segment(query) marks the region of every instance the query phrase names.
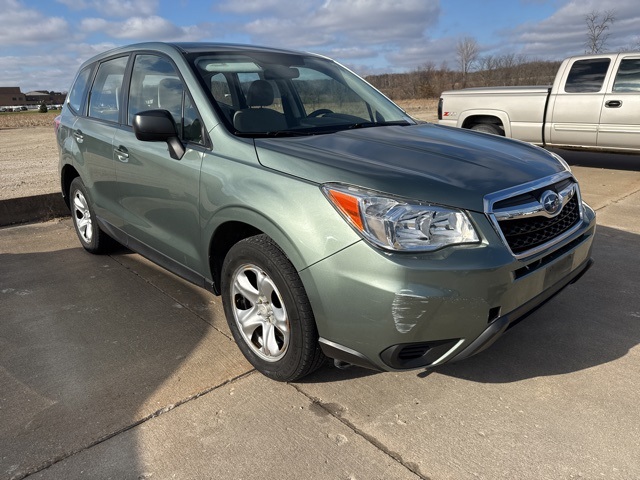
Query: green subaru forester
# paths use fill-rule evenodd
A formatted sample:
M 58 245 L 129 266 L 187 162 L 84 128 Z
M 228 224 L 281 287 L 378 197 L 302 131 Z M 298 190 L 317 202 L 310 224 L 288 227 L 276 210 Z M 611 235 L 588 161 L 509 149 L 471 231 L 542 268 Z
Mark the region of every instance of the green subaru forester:
M 327 58 L 313 54 L 238 45 L 145 43 L 117 49 L 96 56 L 81 66 L 66 101 L 57 126 L 62 191 L 82 246 L 91 253 L 106 252 L 116 241 L 196 284 L 221 296 L 230 329 L 244 355 L 260 372 L 276 380 L 293 381 L 315 370 L 330 356 L 338 366 L 354 364 L 380 370 L 423 368 L 463 359 L 486 348 L 509 327 L 587 271 L 595 229 L 595 213 L 581 199 L 579 186 L 566 163 L 559 156 L 531 145 L 497 136 L 417 122 L 354 73 Z

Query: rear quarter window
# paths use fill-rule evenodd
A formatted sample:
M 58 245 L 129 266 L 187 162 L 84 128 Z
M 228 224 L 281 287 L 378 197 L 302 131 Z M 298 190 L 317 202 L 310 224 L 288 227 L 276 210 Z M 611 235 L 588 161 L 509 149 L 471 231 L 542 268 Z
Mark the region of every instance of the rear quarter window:
M 89 81 L 91 70 L 89 66 L 80 72 L 68 94 L 67 103 L 72 110 L 76 113 L 82 113 L 83 109 L 83 102 Z

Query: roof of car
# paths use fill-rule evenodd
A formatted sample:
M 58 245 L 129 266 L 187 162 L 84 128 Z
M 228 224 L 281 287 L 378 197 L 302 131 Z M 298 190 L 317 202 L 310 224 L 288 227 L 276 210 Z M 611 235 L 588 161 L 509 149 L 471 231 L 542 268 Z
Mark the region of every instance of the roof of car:
M 169 43 L 169 44 L 186 53 L 195 53 L 215 51 L 228 52 L 251 51 L 256 51 L 276 53 L 297 54 L 303 54 L 303 52 L 296 51 L 263 46 L 242 44 L 220 43 L 192 42 L 190 43 L 184 42 L 178 42 L 174 43 Z
M 81 65 L 80 70 L 88 65 L 106 58 L 122 54 L 126 54 L 137 51 L 154 51 L 163 52 L 166 54 L 178 53 L 182 55 L 194 53 L 210 53 L 214 52 L 227 53 L 253 52 L 312 56 L 326 58 L 321 55 L 305 52 L 261 46 L 242 44 L 204 42 L 144 42 L 118 47 L 98 54 L 88 59 Z

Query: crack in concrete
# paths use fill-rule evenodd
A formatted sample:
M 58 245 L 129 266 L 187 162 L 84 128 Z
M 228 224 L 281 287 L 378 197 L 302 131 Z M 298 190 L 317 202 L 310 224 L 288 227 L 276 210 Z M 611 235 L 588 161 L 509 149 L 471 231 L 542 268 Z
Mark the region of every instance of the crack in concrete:
M 416 463 L 405 460 L 401 454 L 390 449 L 383 443 L 372 435 L 367 433 L 355 425 L 354 423 L 340 415 L 340 409 L 332 408 L 326 403 L 317 398 L 307 394 L 295 384 L 289 383 L 294 389 L 304 396 L 317 408 L 321 409 L 329 415 L 337 420 L 347 427 L 356 435 L 360 437 L 369 443 L 377 449 L 402 466 L 418 477 L 422 480 L 431 480 L 431 477 L 425 475 L 420 471 L 420 467 Z
M 256 372 L 253 368 L 248 371 L 214 386 L 180 400 L 173 404 L 167 405 L 136 421 L 113 432 L 109 433 L 82 447 L 55 457 L 35 467 L 29 469 L 16 475 L 12 476 L 10 480 L 22 480 L 30 476 L 41 472 L 67 459 L 101 444 L 121 434 L 129 431 L 151 420 L 167 413 L 179 407 L 199 398 L 218 389 L 238 382 Z
M 604 209 L 612 205 L 613 205 L 617 204 L 630 197 L 640 192 L 640 189 L 638 189 L 634 191 L 629 193 L 628 194 L 610 201 L 604 205 L 594 210 L 596 211 L 596 212 Z

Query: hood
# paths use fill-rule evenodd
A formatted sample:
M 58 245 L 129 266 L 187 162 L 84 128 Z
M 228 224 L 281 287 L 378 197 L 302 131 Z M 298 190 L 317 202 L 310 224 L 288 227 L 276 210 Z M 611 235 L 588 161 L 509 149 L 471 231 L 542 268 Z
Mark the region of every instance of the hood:
M 549 153 L 531 145 L 497 136 L 433 124 L 424 125 L 373 127 L 315 136 L 263 139 L 254 139 L 259 161 L 263 166 L 316 183 L 341 182 L 406 197 L 470 210 L 483 211 L 483 197 L 488 194 L 555 174 L 564 171 L 564 166 Z

